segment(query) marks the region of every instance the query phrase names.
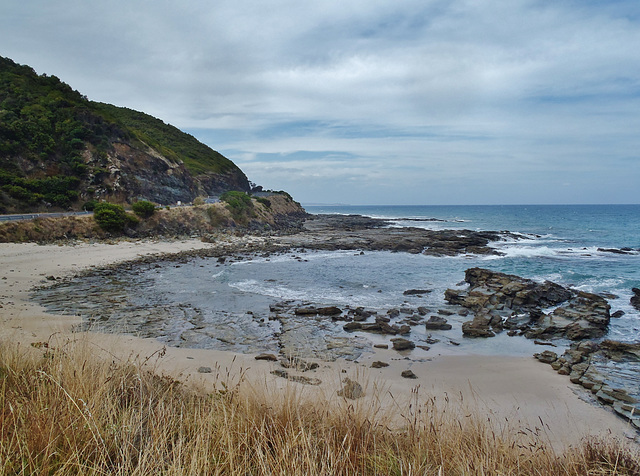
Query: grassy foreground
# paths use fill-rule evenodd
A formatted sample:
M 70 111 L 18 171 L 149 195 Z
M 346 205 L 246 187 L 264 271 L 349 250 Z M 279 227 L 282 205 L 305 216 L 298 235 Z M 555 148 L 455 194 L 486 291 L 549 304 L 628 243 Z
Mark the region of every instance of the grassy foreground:
M 390 415 L 374 405 L 338 398 L 310 403 L 292 388 L 275 395 L 245 390 L 240 376 L 219 375 L 218 392 L 205 394 L 154 371 L 154 363 L 161 355 L 120 360 L 81 339 L 54 345 L 41 344 L 38 349 L 0 341 L 0 474 L 106 474 L 139 475 L 175 474 L 336 475 L 367 474 L 394 475 L 498 475 L 640 475 L 640 463 L 628 448 L 614 441 L 586 441 L 581 447 L 558 454 L 553 452 L 538 433 L 527 428 L 498 430 L 481 414 L 467 415 L 437 406 L 434 399 L 418 401 L 395 413 L 396 423 L 392 425 Z M 398 412 L 402 415 L 401 425 L 396 424 Z

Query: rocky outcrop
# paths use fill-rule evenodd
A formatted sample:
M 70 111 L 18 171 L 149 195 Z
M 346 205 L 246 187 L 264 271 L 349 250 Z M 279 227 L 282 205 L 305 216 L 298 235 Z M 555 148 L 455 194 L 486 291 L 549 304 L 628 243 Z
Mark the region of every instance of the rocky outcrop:
M 572 383 L 580 385 L 591 391 L 600 402 L 611 406 L 616 413 L 630 421 L 640 431 L 640 343 L 624 343 L 616 341 L 606 340 L 600 343 L 589 341 L 575 343 L 559 358 L 554 352 L 548 351 L 533 355 L 542 362 L 550 364 L 558 373 L 569 376 Z
M 610 307 L 605 298 L 598 295 L 573 290 L 551 282 L 540 283 L 513 275 L 506 274 L 480 268 L 471 268 L 466 271 L 465 280 L 469 285 L 468 290 L 448 289 L 445 293 L 445 300 L 452 304 L 460 305 L 474 312 L 475 318 L 463 324 L 463 334 L 472 337 L 490 337 L 504 328 L 510 329 L 512 334 L 520 333 L 529 338 L 555 338 L 562 337 L 574 340 L 597 338 L 605 335 L 610 319 Z M 544 312 L 551 307 L 556 307 L 552 311 Z
M 453 256 L 466 253 L 475 254 L 500 254 L 497 250 L 489 245 L 493 242 L 509 239 L 516 239 L 521 236 L 507 232 L 481 232 L 470 230 L 427 230 L 419 228 L 388 228 L 388 221 L 355 215 L 345 216 L 323 215 L 314 215 L 305 222 L 306 235 L 309 239 L 305 246 L 311 249 L 334 250 L 343 249 L 404 252 L 437 256 Z M 421 292 L 416 295 L 426 294 L 429 290 L 408 290 Z

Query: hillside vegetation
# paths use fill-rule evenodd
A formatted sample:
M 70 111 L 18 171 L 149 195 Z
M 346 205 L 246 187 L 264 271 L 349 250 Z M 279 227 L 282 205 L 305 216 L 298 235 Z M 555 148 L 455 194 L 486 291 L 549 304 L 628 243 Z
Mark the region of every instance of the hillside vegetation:
M 204 239 L 210 239 L 207 235 L 222 232 L 250 232 L 293 231 L 299 228 L 307 212 L 286 194 L 275 194 L 267 200 L 251 198 L 242 193 L 250 202 L 239 208 L 234 201 L 188 207 L 159 208 L 147 216 L 136 216 L 123 210 L 120 215 L 115 209 L 115 216 L 107 216 L 106 220 L 100 219 L 100 214 L 47 218 L 46 216 L 26 221 L 0 222 L 0 243 L 19 242 L 36 242 L 41 243 L 79 239 L 95 239 L 99 240 L 123 237 L 134 238 L 159 237 L 191 237 L 198 236 Z
M 193 200 L 198 195 L 218 194 L 230 190 L 248 191 L 250 187 L 246 176 L 234 163 L 188 134 L 149 115 L 128 109 L 91 101 L 55 76 L 39 75 L 30 67 L 16 64 L 10 59 L 0 57 L 0 213 L 54 209 L 81 209 L 84 202 L 94 199 L 126 203 L 142 198 L 162 204 Z

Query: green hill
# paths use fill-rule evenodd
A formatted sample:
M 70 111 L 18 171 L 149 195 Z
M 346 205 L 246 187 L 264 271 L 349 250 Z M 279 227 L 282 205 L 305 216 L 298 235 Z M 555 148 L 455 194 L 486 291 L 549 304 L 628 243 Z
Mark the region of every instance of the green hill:
M 129 109 L 91 101 L 54 76 L 38 75 L 31 67 L 17 64 L 10 59 L 0 57 L 0 213 L 54 209 L 79 209 L 85 201 L 103 199 L 126 203 L 141 197 L 163 204 L 180 200 L 187 202 L 199 195 L 218 194 L 228 190 L 249 191 L 249 183 L 243 172 L 231 161 L 188 134 L 149 115 Z

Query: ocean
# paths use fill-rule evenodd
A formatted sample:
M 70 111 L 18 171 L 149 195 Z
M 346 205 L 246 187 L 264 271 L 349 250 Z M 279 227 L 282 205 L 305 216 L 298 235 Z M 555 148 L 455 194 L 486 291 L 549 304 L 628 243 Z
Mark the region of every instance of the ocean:
M 608 338 L 629 342 L 640 341 L 640 313 L 629 304 L 633 287 L 640 287 L 640 251 L 618 253 L 603 250 L 640 249 L 640 205 L 559 206 L 312 206 L 304 207 L 312 214 L 358 214 L 390 220 L 391 226 L 436 229 L 506 230 L 523 235 L 521 239 L 493 243 L 501 255 L 441 257 L 389 252 L 319 251 L 293 251 L 276 255 L 259 255 L 220 262 L 216 259 L 198 258 L 180 265 L 168 262 L 121 272 L 118 276 L 85 277 L 40 295 L 40 301 L 55 312 L 57 292 L 64 303 L 64 311 L 82 315 L 90 327 L 99 330 L 126 332 L 159 339 L 169 345 L 210 348 L 243 352 L 277 352 L 282 349 L 320 358 L 356 358 L 376 343 L 388 343 L 389 337 L 366 333 L 348 333 L 342 329 L 344 323 L 321 317 L 275 316 L 269 307 L 281 300 L 320 306 L 361 307 L 384 314 L 389 309 L 427 307 L 434 313 L 447 306 L 443 296 L 446 288 L 464 288 L 465 269 L 482 267 L 539 281 L 548 280 L 583 291 L 606 294 L 613 312 L 621 310 L 625 315 L 612 320 Z M 465 352 L 498 355 L 529 355 L 541 349 L 523 337 L 510 337 L 503 333 L 488 339 L 467 339 L 462 337 L 461 326 L 466 317 L 455 315 L 448 317 L 454 328 L 449 331 L 426 331 L 423 325 L 412 328 L 410 338 L 420 344 L 437 341 L 430 351 L 415 349 L 414 358 L 428 358 L 435 353 Z M 70 291 L 87 297 L 71 310 L 65 297 Z M 403 292 L 410 289 L 430 289 L 431 293 L 420 296 L 405 296 Z M 109 307 L 105 309 L 104 303 L 108 296 Z

